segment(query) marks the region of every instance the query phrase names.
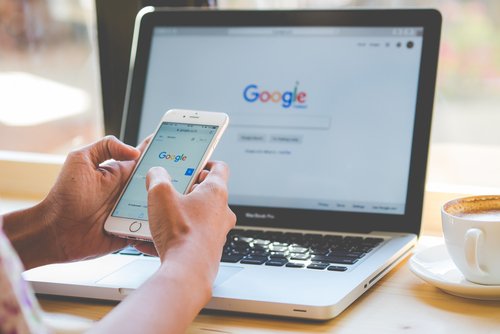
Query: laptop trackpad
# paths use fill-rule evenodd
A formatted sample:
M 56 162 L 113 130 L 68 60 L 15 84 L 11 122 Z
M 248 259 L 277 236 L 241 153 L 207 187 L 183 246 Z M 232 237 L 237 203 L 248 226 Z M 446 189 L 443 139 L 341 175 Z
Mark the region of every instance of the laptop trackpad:
M 118 270 L 106 276 L 98 281 L 96 285 L 118 287 L 128 289 L 136 289 L 157 271 L 160 265 L 160 261 L 146 261 L 136 260 L 122 267 Z M 214 283 L 214 287 L 219 285 L 243 269 L 243 267 L 226 266 L 222 265 L 219 268 L 218 274 Z
M 112 273 L 99 280 L 96 284 L 100 286 L 106 286 L 119 287 L 129 289 L 135 289 L 137 288 L 157 271 L 160 265 L 160 261 L 152 261 L 136 260 L 124 266 Z
M 214 288 L 218 286 L 237 273 L 243 269 L 243 267 L 228 266 L 220 265 L 218 273 L 215 281 L 213 285 Z

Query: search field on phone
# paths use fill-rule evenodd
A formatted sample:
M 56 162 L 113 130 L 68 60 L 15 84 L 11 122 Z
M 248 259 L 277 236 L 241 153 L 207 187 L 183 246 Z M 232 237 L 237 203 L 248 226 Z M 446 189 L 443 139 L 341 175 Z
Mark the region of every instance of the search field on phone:
M 302 115 L 273 115 L 251 114 L 240 114 L 231 114 L 230 126 L 235 127 L 246 127 L 269 128 L 298 129 L 320 129 L 325 130 L 330 128 L 331 122 L 331 117 L 327 116 L 313 115 L 308 116 Z

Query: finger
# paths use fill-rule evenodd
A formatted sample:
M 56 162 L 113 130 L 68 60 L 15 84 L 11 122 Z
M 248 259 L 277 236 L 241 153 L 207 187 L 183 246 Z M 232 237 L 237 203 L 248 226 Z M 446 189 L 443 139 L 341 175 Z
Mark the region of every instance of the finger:
M 133 160 L 137 158 L 140 154 L 139 150 L 133 147 L 123 143 L 113 136 L 107 136 L 95 143 L 83 149 L 88 151 L 90 159 L 94 165 L 98 165 L 103 162 L 110 159 L 119 160 Z
M 216 194 L 221 195 L 225 198 L 227 202 L 228 193 L 227 186 L 228 173 L 228 168 L 226 164 L 221 162 L 212 162 L 210 165 L 210 170 L 208 174 L 205 178 L 203 182 L 199 183 L 196 188 L 193 188 L 192 193 L 196 192 L 197 193 L 207 192 L 213 195 L 208 195 L 211 196 Z
M 109 160 L 99 165 L 98 169 L 111 173 L 117 173 L 120 177 L 121 181 L 121 185 L 124 185 L 130 176 L 137 161 L 122 161 L 118 162 L 118 161 Z
M 165 230 L 169 228 L 164 225 L 166 217 L 170 214 L 176 214 L 176 210 L 170 210 L 172 204 L 175 208 L 179 195 L 171 183 L 170 177 L 165 169 L 161 167 L 153 167 L 148 172 L 146 178 L 146 185 L 148 193 L 148 216 L 151 233 L 154 241 L 154 245 L 158 251 L 159 254 L 163 256 L 165 249 Z
M 206 167 L 209 171 L 209 172 L 205 178 L 205 179 L 210 178 L 220 178 L 226 184 L 229 178 L 229 169 L 228 165 L 224 162 L 220 161 L 209 161 L 206 166 Z
M 148 172 L 146 176 L 146 188 L 149 193 L 153 188 L 154 188 L 159 185 L 165 185 L 171 187 L 173 187 L 171 183 L 171 178 L 167 171 L 164 168 L 160 167 L 152 167 Z
M 202 170 L 199 175 L 198 178 L 197 183 L 199 183 L 203 182 L 209 173 L 209 171 L 207 170 Z
M 152 139 L 154 135 L 155 134 L 151 134 L 142 141 L 137 147 L 138 150 L 142 153 L 144 152 Z
M 195 190 L 195 189 L 200 183 L 204 181 L 209 172 L 208 170 L 202 170 L 199 174 L 197 179 L 193 185 L 190 188 L 188 192 L 189 193 L 190 193 Z
M 143 253 L 154 256 L 158 256 L 158 254 L 154 245 L 152 242 L 138 242 L 133 245 L 137 250 L 138 250 Z
M 106 242 L 108 244 L 107 249 L 111 252 L 123 249 L 127 246 L 127 240 L 113 235 L 105 234 Z

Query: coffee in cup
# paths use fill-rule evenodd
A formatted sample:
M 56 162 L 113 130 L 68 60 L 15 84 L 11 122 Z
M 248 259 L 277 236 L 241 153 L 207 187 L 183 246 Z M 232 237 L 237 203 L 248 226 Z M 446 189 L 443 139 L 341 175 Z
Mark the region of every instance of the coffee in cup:
M 475 283 L 489 285 L 500 285 L 500 195 L 492 195 L 490 196 L 477 196 L 455 199 L 444 204 L 441 211 L 443 231 L 446 245 L 449 255 L 467 280 Z

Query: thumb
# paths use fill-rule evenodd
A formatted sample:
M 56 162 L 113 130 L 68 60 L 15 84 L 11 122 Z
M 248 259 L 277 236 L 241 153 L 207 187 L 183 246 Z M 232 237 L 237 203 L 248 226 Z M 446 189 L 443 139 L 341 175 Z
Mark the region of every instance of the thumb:
M 167 171 L 161 167 L 153 167 L 148 172 L 146 176 L 146 188 L 148 192 L 148 211 L 150 223 L 155 223 L 151 221 L 162 216 L 162 212 L 176 200 L 178 194 L 171 182 L 171 179 Z
M 165 233 L 161 233 L 168 227 L 163 224 L 162 223 L 168 215 L 173 213 L 169 209 L 169 207 L 174 204 L 178 195 L 170 180 L 170 177 L 165 169 L 161 167 L 153 167 L 148 172 L 146 176 L 146 188 L 148 192 L 148 219 L 154 244 L 160 257 L 163 256 L 165 248 Z
M 146 188 L 149 193 L 155 188 L 159 186 L 163 188 L 168 187 L 173 188 L 171 182 L 171 178 L 165 168 L 159 167 L 152 167 L 148 172 L 146 176 Z
M 110 159 L 119 160 L 133 160 L 138 158 L 141 152 L 136 148 L 123 143 L 113 136 L 107 136 L 95 143 L 86 147 L 85 149 L 88 150 L 89 154 L 91 160 L 94 165 L 98 165 L 103 162 Z

